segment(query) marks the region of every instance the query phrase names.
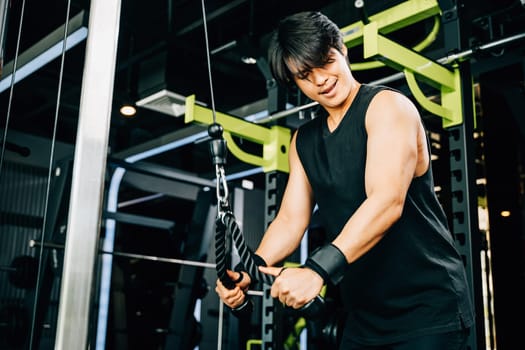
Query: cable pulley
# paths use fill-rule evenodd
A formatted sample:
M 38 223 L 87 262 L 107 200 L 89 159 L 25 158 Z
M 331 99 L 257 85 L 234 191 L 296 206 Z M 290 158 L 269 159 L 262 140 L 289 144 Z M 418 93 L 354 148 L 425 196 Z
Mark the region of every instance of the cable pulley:
M 15 286 L 22 289 L 31 289 L 35 288 L 37 280 L 38 272 L 38 259 L 34 257 L 27 255 L 21 255 L 14 258 L 9 266 L 0 266 L 0 271 L 8 272 L 8 278 L 10 283 Z
M 223 137 L 223 127 L 219 124 L 215 122 L 208 127 L 208 134 L 211 139 L 209 143 L 210 151 L 212 158 L 212 164 L 217 165 L 224 166 L 226 163 L 227 151 L 227 147 L 225 139 Z

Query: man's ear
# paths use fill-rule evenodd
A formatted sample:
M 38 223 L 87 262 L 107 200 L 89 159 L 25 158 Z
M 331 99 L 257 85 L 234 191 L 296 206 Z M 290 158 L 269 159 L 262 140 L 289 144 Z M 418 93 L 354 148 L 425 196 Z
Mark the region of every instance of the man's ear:
M 342 54 L 346 57 L 347 57 L 348 51 L 348 50 L 347 46 L 343 44 L 342 48 L 341 49 Z
M 349 65 L 350 63 L 350 61 L 348 55 L 348 48 L 347 46 L 343 44 L 343 45 L 340 51 L 346 60 Z

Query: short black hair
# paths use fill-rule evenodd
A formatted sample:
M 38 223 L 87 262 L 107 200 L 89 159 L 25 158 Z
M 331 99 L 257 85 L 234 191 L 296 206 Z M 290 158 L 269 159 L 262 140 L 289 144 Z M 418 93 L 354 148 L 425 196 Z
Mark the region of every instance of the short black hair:
M 298 12 L 281 20 L 271 37 L 269 44 L 268 55 L 268 60 L 273 77 L 281 84 L 289 84 L 294 81 L 292 74 L 289 69 L 288 63 L 293 62 L 302 72 L 310 70 L 317 67 L 322 67 L 327 63 L 330 49 L 334 48 L 341 51 L 344 45 L 342 33 L 336 24 L 323 14 L 317 11 Z

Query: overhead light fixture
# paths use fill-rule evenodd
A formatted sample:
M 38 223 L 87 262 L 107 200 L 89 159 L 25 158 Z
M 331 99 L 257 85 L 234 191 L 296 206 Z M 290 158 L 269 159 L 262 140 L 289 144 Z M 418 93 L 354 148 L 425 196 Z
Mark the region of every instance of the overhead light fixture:
M 159 112 L 177 117 L 184 115 L 185 111 L 185 101 L 186 97 L 180 94 L 170 91 L 166 89 L 161 90 L 141 99 L 135 103 L 136 105 L 142 107 Z
M 138 100 L 135 104 L 137 106 L 172 116 L 179 117 L 185 114 L 185 103 L 186 97 L 194 93 L 192 85 L 188 78 L 184 78 L 184 68 L 172 62 L 178 62 L 180 53 L 175 48 L 171 47 L 165 51 L 155 54 L 144 59 L 140 63 L 138 69 L 138 77 L 137 88 Z M 197 101 L 198 104 L 205 106 L 204 103 Z
M 125 117 L 131 117 L 135 116 L 136 112 L 137 112 L 135 106 L 134 106 L 130 104 L 123 104 L 120 108 L 120 113 Z
M 257 61 L 254 57 L 248 56 L 243 56 L 241 59 L 242 62 L 246 64 L 252 65 L 257 63 Z
M 0 93 L 22 80 L 61 55 L 63 50 L 68 50 L 75 46 L 87 38 L 88 32 L 84 11 L 82 11 L 74 17 L 69 20 L 68 24 L 66 41 L 64 47 L 64 38 L 65 24 L 55 30 L 31 47 L 18 56 L 16 71 L 14 68 L 14 60 L 5 65 L 4 71 L 5 77 L 0 82 Z

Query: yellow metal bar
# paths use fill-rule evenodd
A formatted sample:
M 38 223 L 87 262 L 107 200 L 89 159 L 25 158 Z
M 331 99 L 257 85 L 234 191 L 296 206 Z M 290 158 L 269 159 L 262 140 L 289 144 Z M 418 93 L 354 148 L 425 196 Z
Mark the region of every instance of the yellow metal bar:
M 379 31 L 383 34 L 386 34 L 408 26 L 430 17 L 442 14 L 437 0 L 409 0 L 369 17 L 369 21 L 377 23 Z M 345 44 L 349 47 L 354 47 L 363 44 L 363 29 L 364 25 L 362 21 L 358 21 L 345 27 L 341 28 Z
M 299 317 L 296 321 L 291 332 L 288 336 L 284 341 L 284 349 L 287 350 L 292 349 L 296 349 L 300 347 L 300 335 L 302 332 L 306 327 L 307 323 L 305 318 L 303 317 Z
M 363 33 L 365 38 L 363 50 L 365 58 L 375 58 L 384 62 L 388 65 L 401 71 L 407 69 L 419 75 L 431 85 L 437 88 L 444 86 L 452 90 L 455 86 L 454 81 L 454 72 L 439 64 L 394 42 L 379 34 L 378 31 L 377 23 L 371 22 L 365 26 Z
M 246 342 L 246 350 L 251 350 L 251 349 L 253 345 L 258 345 L 256 346 L 262 345 L 262 340 L 260 339 L 251 339 Z
M 439 16 L 434 16 L 434 25 L 431 31 L 427 37 L 413 47 L 412 46 L 412 50 L 416 52 L 420 52 L 421 51 L 432 44 L 436 39 L 439 32 L 440 25 L 441 21 Z M 383 62 L 376 60 L 370 60 L 372 61 L 360 62 L 354 62 L 350 63 L 351 70 L 354 71 L 372 69 L 379 68 L 385 66 Z
M 363 28 L 364 42 L 364 58 L 374 58 L 383 62 L 387 65 L 398 70 L 405 72 L 408 85 L 415 97 L 422 107 L 435 114 L 443 118 L 443 127 L 449 127 L 455 125 L 461 124 L 463 120 L 462 111 L 462 95 L 459 69 L 455 68 L 451 70 L 425 57 L 386 38 L 378 33 L 378 27 L 377 23 L 371 22 Z M 441 105 L 432 102 L 423 94 L 416 81 L 416 77 L 420 80 L 439 90 L 441 94 Z
M 222 126 L 224 130 L 224 135 L 228 148 L 234 156 L 243 161 L 250 164 L 263 167 L 263 171 L 268 172 L 278 170 L 284 172 L 289 172 L 288 157 L 288 152 L 291 135 L 290 129 L 279 126 L 273 126 L 269 128 L 240 119 L 220 112 L 216 112 L 216 122 Z M 185 123 L 195 122 L 206 125 L 213 124 L 213 112 L 208 108 L 195 104 L 195 95 L 190 95 L 186 100 Z M 235 142 L 232 136 L 236 136 L 263 146 L 262 156 L 250 154 L 241 149 Z
M 428 111 L 438 116 L 442 116 L 444 118 L 448 120 L 452 120 L 452 110 L 445 108 L 439 104 L 428 99 L 420 89 L 413 72 L 405 69 L 405 76 L 410 90 L 415 98 L 422 107 Z
M 230 151 L 233 154 L 240 160 L 246 163 L 256 165 L 262 166 L 264 162 L 263 157 L 255 155 L 250 154 L 241 149 L 235 142 L 233 138 L 231 133 L 227 131 L 224 131 L 223 136 Z
M 278 170 L 285 172 L 289 172 L 288 154 L 291 137 L 291 133 L 289 129 L 278 126 L 274 126 L 270 128 L 269 135 L 269 142 L 263 145 L 263 153 L 265 162 L 263 166 L 265 171 Z
M 454 87 L 451 89 L 447 87 L 441 87 L 441 104 L 445 109 L 451 110 L 452 114 L 450 119 L 443 119 L 443 126 L 445 128 L 461 124 L 463 121 L 463 101 L 466 101 L 466 97 L 462 88 L 461 79 L 459 68 L 455 67 L 454 70 Z M 474 102 L 471 94 L 470 96 L 473 104 Z

